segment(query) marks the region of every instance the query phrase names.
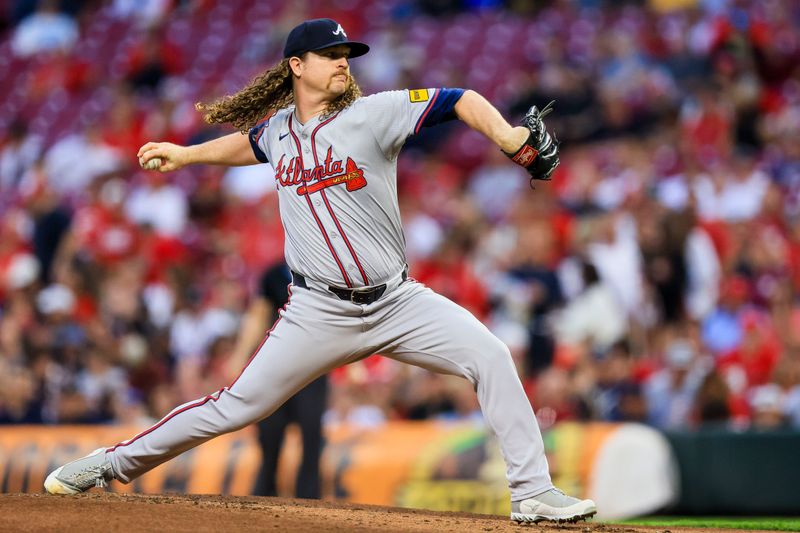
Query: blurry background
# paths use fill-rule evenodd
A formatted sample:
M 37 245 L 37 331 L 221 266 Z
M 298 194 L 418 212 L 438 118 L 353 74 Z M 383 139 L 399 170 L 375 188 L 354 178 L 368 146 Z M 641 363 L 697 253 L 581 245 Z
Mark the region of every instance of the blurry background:
M 477 89 L 515 122 L 530 105 L 557 101 L 548 123 L 562 142 L 562 163 L 552 182 L 530 190 L 526 176 L 481 136 L 454 122 L 411 137 L 400 159 L 398 178 L 412 276 L 470 310 L 509 346 L 543 430 L 594 427 L 597 422 L 644 424 L 666 433 L 683 478 L 680 509 L 690 508 L 685 482 L 692 471 L 711 482 L 697 463 L 687 467 L 685 449 L 700 458 L 697 436 L 722 439 L 707 450 L 712 458 L 747 438 L 752 454 L 735 472 L 722 460 L 734 486 L 748 464 L 774 484 L 790 457 L 777 454 L 775 471 L 763 467 L 778 438 L 797 438 L 800 421 L 800 170 L 800 4 L 793 1 L 659 0 L 643 1 L 407 0 L 369 1 L 189 0 L 0 0 L 0 423 L 15 425 L 104 424 L 140 426 L 155 422 L 177 404 L 202 396 L 231 382 L 225 370 L 242 317 L 262 271 L 282 258 L 283 237 L 269 165 L 235 169 L 196 167 L 165 175 L 140 171 L 134 154 L 148 139 L 194 144 L 231 131 L 205 125 L 192 105 L 234 92 L 278 60 L 288 30 L 305 18 L 330 17 L 341 23 L 350 38 L 370 43 L 371 52 L 350 65 L 365 94 L 388 89 L 448 86 Z M 324 421 L 326 430 L 375 431 L 409 420 L 459 421 L 481 428 L 480 409 L 468 381 L 435 375 L 379 357 L 334 372 Z M 574 475 L 574 486 L 587 492 L 596 479 L 585 469 Z M 327 495 L 348 498 L 342 479 Z

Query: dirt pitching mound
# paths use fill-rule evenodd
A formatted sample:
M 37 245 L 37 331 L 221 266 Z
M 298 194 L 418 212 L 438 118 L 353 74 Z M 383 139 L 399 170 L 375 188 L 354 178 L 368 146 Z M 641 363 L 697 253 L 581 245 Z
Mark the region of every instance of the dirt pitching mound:
M 646 528 L 584 522 L 560 526 L 516 525 L 506 517 L 403 509 L 312 500 L 208 495 L 147 495 L 93 492 L 74 496 L 54 496 L 42 494 L 0 494 L 1 523 L 3 532 L 34 531 L 82 532 L 93 531 L 134 533 L 158 531 L 167 533 L 208 531 L 259 532 L 269 531 L 316 532 L 322 531 L 341 532 L 389 531 L 396 532 L 500 532 L 537 533 L 541 532 L 610 533 L 664 532 L 663 528 Z M 672 533 L 691 529 L 671 528 Z

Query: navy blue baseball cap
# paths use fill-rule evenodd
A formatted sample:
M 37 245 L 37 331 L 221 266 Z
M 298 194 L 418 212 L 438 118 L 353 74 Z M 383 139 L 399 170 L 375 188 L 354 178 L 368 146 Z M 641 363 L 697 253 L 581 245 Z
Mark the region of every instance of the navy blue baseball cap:
M 305 21 L 291 30 L 287 39 L 284 49 L 284 58 L 299 56 L 308 51 L 314 51 L 342 44 L 350 46 L 350 58 L 361 56 L 369 52 L 369 46 L 363 43 L 349 40 L 342 26 L 332 19 L 323 18 Z

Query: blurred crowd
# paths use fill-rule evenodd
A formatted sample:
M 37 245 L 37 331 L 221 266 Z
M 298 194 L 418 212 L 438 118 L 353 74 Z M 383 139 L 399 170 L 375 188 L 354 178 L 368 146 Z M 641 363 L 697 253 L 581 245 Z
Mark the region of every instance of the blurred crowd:
M 193 104 L 231 93 L 278 59 L 287 30 L 302 19 L 328 15 L 373 49 L 350 66 L 365 93 L 386 89 L 443 86 L 475 88 L 516 121 L 530 105 L 557 101 L 548 122 L 562 142 L 562 163 L 552 182 L 530 188 L 526 175 L 481 136 L 454 122 L 410 138 L 398 165 L 400 198 L 412 277 L 470 310 L 510 347 L 542 428 L 564 420 L 640 421 L 668 431 L 710 426 L 760 430 L 800 427 L 800 81 L 800 4 L 791 0 L 514 1 L 422 0 L 304 2 L 195 0 L 98 1 L 6 0 L 0 6 L 0 227 L 0 423 L 149 423 L 176 405 L 214 391 L 233 380 L 227 365 L 242 317 L 262 271 L 282 259 L 283 237 L 270 165 L 231 169 L 199 167 L 164 175 L 138 169 L 135 153 L 148 139 L 194 144 L 230 131 L 204 125 Z M 377 426 L 390 419 L 482 419 L 470 383 L 374 357 L 333 372 L 326 423 Z

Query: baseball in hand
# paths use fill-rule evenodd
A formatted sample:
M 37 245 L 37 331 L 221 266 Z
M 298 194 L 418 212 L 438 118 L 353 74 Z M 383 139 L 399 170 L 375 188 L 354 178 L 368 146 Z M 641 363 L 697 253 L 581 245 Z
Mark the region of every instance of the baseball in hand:
M 162 164 L 162 159 L 158 157 L 154 157 L 145 163 L 142 159 L 139 164 L 146 170 L 156 170 L 160 168 Z

